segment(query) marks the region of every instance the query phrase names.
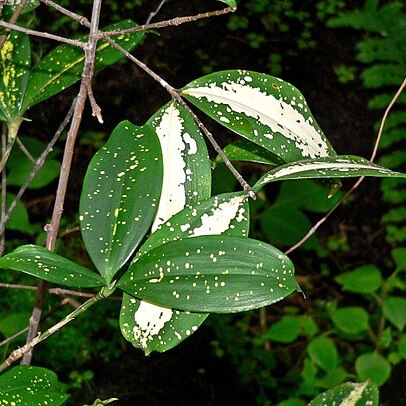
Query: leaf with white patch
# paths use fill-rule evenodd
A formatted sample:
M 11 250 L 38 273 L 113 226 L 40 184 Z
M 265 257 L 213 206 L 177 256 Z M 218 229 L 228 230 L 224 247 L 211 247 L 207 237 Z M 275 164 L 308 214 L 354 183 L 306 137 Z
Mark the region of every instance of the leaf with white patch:
M 374 164 L 361 157 L 344 155 L 334 157 L 313 159 L 311 160 L 304 160 L 280 166 L 270 171 L 259 179 L 259 181 L 254 185 L 253 189 L 256 193 L 267 183 L 276 181 L 298 179 L 303 179 L 342 178 L 359 177 L 364 176 L 385 177 L 406 178 L 406 174 L 392 171 L 381 166 Z
M 49 405 L 56 406 L 63 405 L 69 397 L 63 389 L 63 385 L 59 382 L 55 373 L 44 368 L 29 366 L 16 366 L 0 376 L 0 405 Z
M 355 383 L 349 382 L 342 384 L 322 393 L 310 402 L 308 406 L 328 406 L 332 405 L 349 406 L 363 406 L 367 405 L 374 406 L 378 406 L 379 402 L 379 394 L 377 386 L 370 381 L 359 383 Z
M 158 226 L 180 211 L 187 205 L 209 197 L 211 186 L 211 167 L 205 142 L 201 133 L 194 121 L 181 105 L 175 102 L 170 102 L 155 114 L 148 122 L 154 129 L 160 141 L 163 159 L 163 185 L 157 214 L 152 227 L 152 233 L 156 230 Z
M 26 94 L 23 104 L 23 111 L 44 100 L 60 92 L 80 80 L 84 68 L 85 57 L 83 49 L 71 45 L 63 44 L 54 49 L 41 60 L 35 67 L 30 76 Z M 115 63 L 124 58 L 122 54 L 105 41 L 100 41 L 97 46 L 96 50 L 95 65 L 95 71 L 97 72 Z M 137 32 L 115 37 L 114 39 L 117 43 L 128 51 L 131 51 L 140 41 L 143 38 L 144 32 Z M 130 20 L 125 20 L 105 27 L 105 31 L 124 29 L 135 27 L 137 25 Z M 78 39 L 85 40 L 85 35 Z
M 150 227 L 158 206 L 162 182 L 162 155 L 158 139 L 152 128 L 147 125 L 140 127 L 134 125 L 127 121 L 123 121 L 114 130 L 105 146 L 95 154 L 88 168 L 84 181 L 80 203 L 80 216 L 82 236 L 88 252 L 100 274 L 110 283 L 114 275 L 125 263 L 133 253 Z
M 252 162 L 269 165 L 276 166 L 286 163 L 277 156 L 264 148 L 259 146 L 248 140 L 241 140 L 227 145 L 223 150 L 224 153 L 230 161 L 243 161 Z M 218 155 L 214 161 L 215 166 L 223 162 L 222 158 Z
M 259 241 L 241 237 L 211 235 L 184 239 L 167 243 L 154 249 L 143 255 L 132 265 L 118 282 L 117 287 L 134 297 L 143 299 L 149 302 L 176 309 L 188 311 L 225 313 L 243 311 L 257 308 L 277 302 L 296 290 L 300 290 L 294 278 L 294 267 L 288 257 L 274 247 Z
M 226 4 L 230 7 L 235 8 L 237 7 L 237 3 L 236 0 L 217 0 L 219 1 Z
M 0 257 L 0 268 L 5 269 L 11 269 L 25 273 L 47 281 L 53 283 L 65 286 L 79 288 L 101 287 L 105 284 L 104 280 L 98 274 L 48 250 L 44 247 L 33 245 L 23 245 L 7 255 Z
M 192 81 L 182 89 L 181 94 L 203 111 L 222 125 L 273 153 L 285 162 L 292 162 L 308 158 L 335 156 L 335 152 L 315 120 L 302 94 L 292 85 L 280 79 L 267 75 L 249 71 L 237 70 L 230 70 L 214 73 Z
M 209 234 L 220 234 L 240 236 L 247 236 L 249 229 L 249 207 L 246 194 L 242 193 L 230 193 L 211 198 L 207 200 L 195 203 L 192 207 L 188 207 L 172 217 L 158 228 L 146 241 L 139 251 L 142 256 L 152 249 L 171 241 L 183 238 Z M 143 301 L 138 300 L 124 293 L 120 317 L 120 325 L 123 336 L 137 347 L 142 349 L 148 354 L 153 351 L 163 352 L 172 348 L 191 335 L 201 325 L 208 315 L 204 313 L 191 313 L 163 307 Z
M 21 115 L 20 109 L 26 90 L 31 62 L 31 49 L 28 35 L 16 31 L 12 31 L 0 51 L 0 120 L 5 121 L 12 121 Z

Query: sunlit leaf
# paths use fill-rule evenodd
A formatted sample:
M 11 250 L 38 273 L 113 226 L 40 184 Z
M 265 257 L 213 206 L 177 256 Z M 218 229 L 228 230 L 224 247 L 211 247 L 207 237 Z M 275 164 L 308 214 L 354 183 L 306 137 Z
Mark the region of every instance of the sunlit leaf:
M 379 396 L 378 388 L 370 380 L 362 383 L 356 383 L 348 382 L 340 385 L 320 394 L 308 404 L 311 406 L 343 405 L 353 406 L 363 406 L 367 405 L 374 406 L 378 406 Z
M 390 376 L 391 370 L 391 366 L 389 362 L 381 355 L 375 352 L 370 353 L 365 353 L 359 356 L 356 360 L 355 365 L 355 369 L 360 380 L 371 380 L 375 385 L 380 386 L 388 380 Z
M 350 334 L 357 334 L 367 330 L 369 326 L 369 318 L 368 314 L 364 308 L 360 307 L 354 307 L 347 307 L 333 310 L 331 313 L 331 317 L 333 322 L 339 329 L 345 333 Z
M 230 7 L 234 7 L 233 8 L 237 7 L 237 3 L 236 0 L 217 0 L 219 1 L 226 4 Z
M 396 297 L 392 296 L 387 298 L 384 302 L 382 307 L 384 315 L 388 318 L 389 321 L 397 327 L 399 331 L 403 331 L 406 324 L 406 299 L 402 297 Z
M 374 164 L 363 158 L 355 156 L 348 156 L 344 155 L 334 157 L 305 160 L 283 165 L 276 168 L 270 171 L 266 174 L 254 185 L 253 190 L 257 192 L 267 183 L 277 181 L 295 179 L 305 179 L 312 178 L 316 179 L 329 178 L 344 178 L 365 176 L 384 177 L 406 178 L 406 174 L 392 171 L 378 165 Z
M 11 121 L 22 114 L 21 111 L 22 103 L 26 90 L 31 62 L 31 49 L 28 35 L 16 31 L 12 31 L 0 51 L 0 120 L 5 121 Z
M 291 162 L 308 158 L 335 156 L 335 152 L 313 117 L 302 94 L 292 85 L 280 79 L 267 75 L 254 72 L 238 70 L 231 70 L 211 74 L 195 80 L 187 85 L 182 90 L 182 95 L 204 112 L 224 126 L 266 149 L 280 158 L 285 162 Z
M 313 339 L 309 344 L 307 350 L 310 356 L 314 363 L 321 367 L 324 371 L 328 372 L 332 370 L 337 366 L 338 360 L 338 355 L 336 347 L 333 341 L 329 338 L 324 336 L 320 336 Z
M 33 245 L 23 245 L 7 255 L 0 257 L 0 268 L 5 269 L 11 269 L 25 273 L 56 284 L 78 288 L 85 288 L 101 286 L 105 284 L 102 278 L 98 274 L 46 249 L 44 247 Z
M 299 288 L 293 276 L 294 270 L 292 263 L 283 253 L 268 244 L 242 237 L 216 236 L 211 235 L 191 238 L 170 242 L 156 248 L 141 256 L 122 277 L 117 286 L 131 295 L 151 302 L 181 310 L 203 312 L 234 312 L 252 309 L 275 303 Z
M 365 265 L 355 269 L 355 270 L 338 275 L 335 279 L 338 283 L 342 285 L 342 289 L 346 291 L 358 293 L 373 293 L 381 286 L 382 282 L 382 277 L 379 269 L 372 265 Z
M 55 373 L 44 368 L 28 366 L 16 366 L 0 376 L 0 404 L 5 405 L 16 405 L 17 403 L 23 405 L 47 405 L 58 406 L 64 404 L 70 395 L 64 393 L 62 386 L 59 382 Z
M 23 104 L 23 111 L 44 100 L 56 94 L 80 80 L 84 65 L 84 53 L 83 49 L 69 45 L 63 44 L 54 49 L 41 60 L 35 67 L 30 76 L 26 94 Z M 100 41 L 97 46 L 95 64 L 95 72 L 99 71 L 115 63 L 125 57 L 120 52 L 104 41 Z M 143 36 L 143 32 L 138 32 L 116 37 L 114 40 L 128 51 L 132 50 L 139 42 Z M 106 31 L 131 28 L 137 25 L 129 19 L 115 24 L 105 27 Z M 78 39 L 85 40 L 87 36 L 83 36 Z
M 123 121 L 114 130 L 105 146 L 96 153 L 88 167 L 83 186 L 80 202 L 80 216 L 82 236 L 90 257 L 101 275 L 109 282 L 117 271 L 122 267 L 132 254 L 150 227 L 158 206 L 162 182 L 162 157 L 158 138 L 150 126 L 138 127 L 127 121 Z

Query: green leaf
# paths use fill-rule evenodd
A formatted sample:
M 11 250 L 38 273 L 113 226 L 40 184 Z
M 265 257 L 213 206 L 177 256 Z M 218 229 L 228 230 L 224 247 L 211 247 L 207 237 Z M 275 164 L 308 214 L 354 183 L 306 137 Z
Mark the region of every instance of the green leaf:
M 44 368 L 28 366 L 17 366 L 0 375 L 0 404 L 5 405 L 14 405 L 18 403 L 24 405 L 49 405 L 56 406 L 64 404 L 70 395 L 64 393 L 62 386 L 58 381 L 55 373 Z
M 285 343 L 290 343 L 296 340 L 300 333 L 301 329 L 300 319 L 296 317 L 289 316 L 285 316 L 280 320 L 273 324 L 264 335 L 264 338 L 278 342 Z
M 236 0 L 217 0 L 219 1 L 226 4 L 230 7 L 236 8 L 237 7 L 237 3 Z
M 402 335 L 399 340 L 398 349 L 398 351 L 401 357 L 406 360 L 406 335 Z
M 367 405 L 372 406 L 379 406 L 379 394 L 378 389 L 372 382 L 367 381 L 362 383 L 356 383 L 348 382 L 322 393 L 310 402 L 308 406 L 327 406 L 334 405 L 363 406 Z
M 0 333 L 6 337 L 10 337 L 15 334 L 22 330 L 29 325 L 29 319 L 32 313 L 28 312 L 20 313 L 8 313 L 8 315 L 0 319 Z M 24 339 L 23 336 L 19 338 Z
M 302 94 L 290 84 L 272 76 L 249 71 L 231 70 L 211 74 L 195 80 L 187 85 L 182 90 L 182 95 L 204 112 L 224 126 L 264 148 L 279 157 L 285 162 L 291 162 L 303 159 L 331 156 L 336 156 L 335 152 L 313 117 Z
M 349 375 L 346 370 L 341 367 L 337 367 L 329 372 L 321 379 L 316 383 L 317 386 L 323 388 L 327 389 L 331 388 L 340 384 L 349 377 Z
M 320 336 L 313 339 L 308 345 L 307 350 L 310 356 L 314 363 L 321 367 L 324 371 L 329 372 L 333 370 L 337 366 L 338 360 L 338 356 L 336 347 L 333 341 L 327 337 L 324 336 Z
M 312 178 L 316 179 L 329 178 L 344 178 L 365 176 L 386 177 L 393 177 L 406 178 L 406 174 L 392 171 L 375 164 L 361 157 L 355 156 L 349 156 L 343 155 L 334 157 L 305 160 L 283 165 L 272 170 L 260 178 L 260 180 L 254 185 L 253 190 L 257 193 L 266 183 L 277 181 L 295 179 L 305 179 Z
M 0 268 L 5 269 L 11 269 L 25 273 L 56 284 L 78 288 L 85 288 L 103 286 L 105 281 L 96 273 L 91 271 L 40 246 L 30 245 L 22 245 L 12 252 L 0 258 Z
M 30 77 L 25 98 L 23 103 L 22 112 L 36 104 L 56 94 L 80 80 L 84 65 L 84 53 L 83 49 L 65 44 L 56 48 L 49 53 L 36 65 Z M 100 41 L 96 49 L 95 70 L 97 72 L 115 63 L 124 58 L 124 56 L 105 41 Z M 143 32 L 137 32 L 135 33 L 119 36 L 114 38 L 115 42 L 127 50 L 130 51 L 139 43 L 143 36 Z M 127 29 L 137 25 L 130 20 L 125 20 L 104 28 L 108 31 L 112 30 Z M 86 36 L 82 36 L 78 39 L 85 40 Z
M 158 111 L 148 122 L 155 130 L 158 136 L 163 156 L 163 183 L 159 206 L 152 228 L 153 234 L 142 247 L 140 252 L 147 252 L 153 247 L 163 244 L 166 239 L 172 240 L 188 236 L 188 231 L 176 225 L 176 230 L 168 220 L 182 209 L 210 196 L 211 182 L 211 168 L 207 150 L 202 134 L 194 121 L 181 105 L 171 102 Z M 162 307 L 144 301 L 140 301 L 124 293 L 120 317 L 120 328 L 125 338 L 135 346 L 144 350 L 147 354 L 155 350 L 162 352 L 174 347 L 181 341 L 191 335 L 206 318 L 208 314 L 189 313 Z M 186 209 L 188 213 L 191 218 L 190 209 Z
M 399 329 L 399 331 L 403 331 L 406 324 L 406 299 L 401 297 L 395 297 L 391 296 L 386 299 L 383 304 L 383 312 L 387 319 Z
M 345 333 L 350 334 L 357 334 L 368 329 L 369 325 L 369 317 L 367 312 L 363 308 L 359 307 L 347 307 L 331 311 L 331 317 L 333 322 L 339 329 Z
M 284 163 L 278 156 L 248 140 L 242 140 L 234 143 L 228 144 L 223 150 L 223 151 L 230 161 L 243 161 L 252 162 L 275 166 L 280 165 Z M 218 155 L 214 161 L 214 165 L 218 165 L 218 164 L 223 162 L 222 158 Z
M 393 249 L 391 254 L 396 265 L 396 270 L 397 272 L 406 271 L 406 248 L 401 247 Z
M 293 399 L 289 399 L 281 402 L 276 406 L 305 406 L 308 404 L 302 400 L 294 398 L 291 398 Z
M 293 276 L 294 268 L 290 260 L 276 248 L 264 243 L 242 237 L 220 236 L 211 235 L 191 238 L 170 242 L 156 248 L 141 256 L 122 277 L 117 286 L 132 296 L 165 306 L 188 311 L 225 313 L 243 311 L 268 305 L 280 300 L 299 288 Z
M 13 186 L 22 186 L 25 182 L 28 176 L 32 170 L 34 165 L 22 151 L 20 148 L 13 148 L 13 149 L 7 162 L 8 171 L 7 184 Z M 49 154 L 47 159 L 29 186 L 30 189 L 37 189 L 46 186 L 59 177 L 60 167 L 60 161 L 54 158 L 59 154 L 59 148 L 54 148 L 54 150 Z M 30 137 L 23 137 L 19 137 L 26 148 L 35 159 L 40 156 L 46 147 L 45 143 Z
M 8 0 L 4 6 L 3 12 L 7 19 L 8 20 L 18 7 L 22 1 L 20 0 Z M 33 10 L 41 4 L 38 0 L 29 0 L 22 12 L 22 14 L 27 13 Z
M 158 206 L 162 182 L 162 156 L 158 139 L 152 128 L 147 125 L 140 127 L 135 126 L 128 121 L 123 121 L 114 130 L 105 146 L 96 153 L 88 167 L 83 186 L 80 202 L 80 216 L 82 236 L 87 250 L 93 262 L 101 275 L 109 283 L 117 271 L 127 262 L 150 227 Z
M 379 269 L 372 265 L 365 265 L 355 269 L 355 270 L 338 275 L 334 280 L 342 286 L 343 291 L 347 291 L 357 293 L 363 293 L 365 294 L 372 293 L 378 290 L 382 283 L 382 277 Z
M 16 31 L 12 31 L 3 46 L 0 53 L 0 120 L 5 121 L 12 121 L 16 118 L 22 115 L 21 110 L 21 106 L 26 90 L 31 60 L 31 52 L 29 39 L 28 35 Z
M 375 385 L 380 386 L 385 383 L 390 376 L 391 372 L 391 366 L 389 362 L 381 355 L 375 352 L 371 353 L 366 353 L 359 356 L 356 360 L 355 365 L 355 369 L 359 378 L 364 381 L 368 379 L 372 381 Z
M 23 232 L 30 234 L 33 234 L 41 231 L 40 227 L 30 223 L 28 213 L 26 207 L 20 200 L 16 206 L 9 220 L 6 224 L 6 228 L 9 230 L 13 230 Z M 7 193 L 6 198 L 6 204 L 8 208 L 12 202 L 13 202 L 16 196 L 10 193 Z

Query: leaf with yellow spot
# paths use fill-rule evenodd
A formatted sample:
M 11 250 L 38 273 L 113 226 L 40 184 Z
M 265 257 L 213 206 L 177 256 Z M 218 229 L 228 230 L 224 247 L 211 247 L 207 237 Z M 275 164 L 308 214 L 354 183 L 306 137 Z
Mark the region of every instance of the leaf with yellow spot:
M 16 31 L 12 31 L 0 51 L 0 120 L 5 121 L 11 121 L 23 114 L 21 112 L 22 103 L 26 90 L 31 62 L 31 50 L 28 35 Z
M 196 312 L 223 313 L 244 311 L 272 304 L 284 298 L 296 290 L 300 290 L 294 278 L 294 267 L 288 257 L 274 247 L 256 240 L 240 237 L 211 235 L 184 239 L 167 243 L 154 249 L 143 255 L 132 265 L 118 282 L 117 287 L 134 297 L 174 309 Z
M 58 406 L 64 404 L 69 397 L 65 392 L 61 383 L 59 383 L 55 373 L 44 368 L 29 366 L 17 366 L 0 375 L 0 405 L 49 405 Z
M 24 111 L 36 104 L 56 94 L 80 80 L 83 70 L 85 57 L 83 49 L 69 45 L 64 44 L 54 49 L 39 62 L 34 69 L 30 77 L 26 95 L 24 99 L 23 106 Z M 96 51 L 95 70 L 97 72 L 115 63 L 124 58 L 124 56 L 105 41 L 99 41 Z M 137 32 L 113 38 L 116 42 L 128 51 L 130 51 L 139 43 L 143 36 L 143 32 Z M 104 29 L 108 31 L 126 29 L 137 25 L 129 19 L 109 26 Z M 86 40 L 86 36 L 83 36 L 78 39 Z
M 0 257 L 0 268 L 5 269 L 11 269 L 28 274 L 55 284 L 77 288 L 101 287 L 105 284 L 103 279 L 98 274 L 48 250 L 44 247 L 33 245 L 23 245 L 7 255 Z
M 115 274 L 127 261 L 134 252 L 151 225 L 158 206 L 162 183 L 162 156 L 158 138 L 150 126 L 146 125 L 139 127 L 134 125 L 128 121 L 123 121 L 114 130 L 105 146 L 96 153 L 89 165 L 85 177 L 80 202 L 80 216 L 82 237 L 88 252 L 98 271 L 109 284 Z

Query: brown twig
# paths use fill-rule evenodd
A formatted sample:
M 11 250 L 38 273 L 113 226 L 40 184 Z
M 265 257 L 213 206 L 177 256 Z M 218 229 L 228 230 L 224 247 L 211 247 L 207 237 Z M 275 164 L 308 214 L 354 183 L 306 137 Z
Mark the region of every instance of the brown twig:
M 35 159 L 24 145 L 18 136 L 17 137 L 16 141 L 19 147 L 24 154 L 31 162 L 35 164 Z
M 47 227 L 47 233 L 46 248 L 52 251 L 54 251 L 64 204 L 74 149 L 76 138 L 80 125 L 87 95 L 87 82 L 91 80 L 92 68 L 94 63 L 97 41 L 98 43 L 98 29 L 101 6 L 101 0 L 94 0 L 92 14 L 89 38 L 84 48 L 85 52 L 85 61 L 79 93 L 76 99 L 75 107 L 73 117 L 66 141 L 61 170 L 51 223 Z M 38 323 L 41 317 L 43 301 L 46 294 L 47 288 L 47 283 L 41 280 L 37 294 L 36 301 L 30 321 L 30 327 L 27 339 L 26 350 L 23 357 L 22 364 L 29 365 L 32 357 L 32 349 L 36 343 L 36 339 Z
M 12 16 L 8 22 L 13 24 L 16 23 L 19 17 L 27 4 L 29 0 L 22 0 L 14 12 Z M 12 29 L 6 29 L 4 33 L 1 35 L 0 40 L 0 50 L 4 45 L 6 41 L 11 30 Z M 5 2 L 2 2 L 1 6 L 1 10 L 0 13 L 2 12 L 3 6 Z
M 67 16 L 85 26 L 90 27 L 90 23 L 86 17 L 82 16 L 79 15 L 73 12 L 72 12 L 56 3 L 50 0 L 39 0 L 43 3 L 53 8 L 63 14 L 67 15 Z
M 318 221 L 300 241 L 288 249 L 285 253 L 287 255 L 289 254 L 298 248 L 309 238 L 314 234 L 317 230 L 331 215 L 358 187 L 361 184 L 365 177 L 360 177 L 351 188 L 322 219 Z M 376 156 L 382 135 L 384 126 L 386 122 L 389 113 L 398 98 L 406 86 L 406 78 L 405 78 L 386 109 L 382 118 L 380 126 L 376 140 L 374 146 L 370 161 L 373 162 Z
M 157 15 L 167 0 L 161 0 L 159 4 L 155 10 L 151 12 L 150 13 L 146 21 L 146 25 L 150 23 L 152 19 L 153 18 Z

